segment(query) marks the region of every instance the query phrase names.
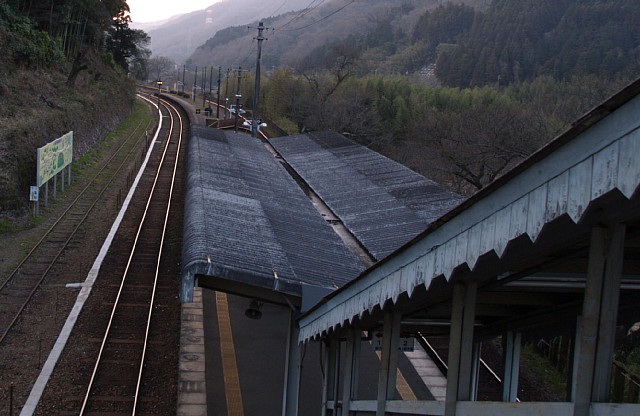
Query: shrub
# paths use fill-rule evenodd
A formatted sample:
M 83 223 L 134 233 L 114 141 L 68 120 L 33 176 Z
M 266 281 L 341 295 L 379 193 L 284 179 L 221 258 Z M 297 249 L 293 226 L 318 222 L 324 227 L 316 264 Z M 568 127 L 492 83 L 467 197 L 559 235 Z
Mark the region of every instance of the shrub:
M 38 30 L 32 21 L 25 17 L 19 15 L 7 4 L 3 2 L 0 5 L 0 27 L 4 26 L 6 31 L 6 41 L 4 47 L 6 50 L 1 51 L 4 56 L 10 56 L 17 65 L 31 68 L 57 65 L 64 61 L 64 57 L 59 42 L 55 41 L 45 32 Z

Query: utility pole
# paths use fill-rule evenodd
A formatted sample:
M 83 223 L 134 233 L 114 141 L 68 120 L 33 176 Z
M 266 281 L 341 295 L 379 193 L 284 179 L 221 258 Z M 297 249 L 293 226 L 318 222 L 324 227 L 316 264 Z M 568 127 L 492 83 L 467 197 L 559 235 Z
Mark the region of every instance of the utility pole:
M 185 77 L 186 65 L 183 65 L 182 83 L 182 86 L 181 91 L 183 95 L 184 93 L 185 81 Z
M 210 101 L 212 98 L 212 88 L 213 82 L 212 84 L 213 78 L 213 66 L 211 66 L 210 69 L 209 89 L 209 93 L 208 95 Z M 207 107 L 209 111 L 209 115 L 211 116 L 211 103 L 209 103 L 209 105 Z
M 234 126 L 234 130 L 236 134 L 238 131 L 238 120 L 240 112 L 241 85 L 242 68 L 240 66 L 237 70 L 237 91 L 235 96 L 236 100 L 235 109 Z
M 251 133 L 252 137 L 257 137 L 258 127 L 260 123 L 259 114 L 259 101 L 260 87 L 261 65 L 261 53 L 262 43 L 265 39 L 263 36 L 263 31 L 268 28 L 264 27 L 263 22 L 259 22 L 258 28 L 258 34 L 257 38 L 258 44 L 257 58 L 255 78 L 254 94 L 253 101 L 252 122 L 252 126 Z
M 226 80 L 225 99 L 225 107 L 228 107 L 229 95 L 228 93 L 229 89 L 229 78 L 231 70 L 229 67 L 227 70 Z M 225 111 L 225 120 L 226 118 L 226 109 Z
M 205 107 L 206 109 L 206 81 L 207 67 L 205 66 L 203 75 L 202 80 L 202 89 L 203 107 L 203 111 Z
M 220 100 L 220 96 L 221 76 L 221 67 L 219 66 L 218 76 L 217 83 L 217 108 L 216 117 L 219 121 Z
M 197 65 L 195 68 L 195 74 L 193 86 L 193 92 L 192 90 L 193 96 L 192 98 L 195 102 L 196 98 L 197 80 L 198 69 Z

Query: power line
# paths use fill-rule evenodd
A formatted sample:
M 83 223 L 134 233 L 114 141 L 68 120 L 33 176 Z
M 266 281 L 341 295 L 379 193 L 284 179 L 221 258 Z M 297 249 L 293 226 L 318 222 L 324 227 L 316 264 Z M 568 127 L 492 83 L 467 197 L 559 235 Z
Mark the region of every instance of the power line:
M 276 12 L 277 14 L 284 6 L 287 2 L 287 0 L 283 0 L 283 1 L 279 7 L 269 15 L 274 16 L 276 16 Z
M 257 47 L 255 44 L 253 47 L 244 58 L 240 61 L 240 65 L 244 65 L 246 63 L 250 56 L 254 55 L 254 53 L 257 49 Z
M 325 0 L 312 0 L 307 7 L 279 28 L 280 31 L 290 32 L 305 29 L 323 21 L 327 19 L 340 12 L 353 3 L 357 0 L 351 0 L 341 7 L 325 16 L 317 20 L 299 28 L 283 30 L 282 28 L 290 24 L 294 21 L 298 19 L 303 17 L 309 13 L 314 10 L 325 2 Z M 255 45 L 248 54 L 244 58 L 241 62 L 241 65 L 247 61 L 251 55 L 253 55 L 257 48 Z M 276 30 L 274 27 L 274 36 Z M 314 5 L 317 1 L 318 3 Z
M 319 4 L 313 5 L 319 0 L 312 0 L 311 2 L 306 8 L 302 10 L 296 15 L 283 25 L 282 27 L 286 27 L 294 21 L 303 17 L 310 12 L 318 7 L 323 4 L 325 0 L 320 0 Z
M 355 2 L 357 0 L 351 0 L 346 4 L 338 9 L 327 15 L 319 19 L 304 26 L 292 29 L 288 29 L 284 30 L 281 27 L 280 30 L 285 31 L 295 31 L 305 29 L 323 21 L 345 9 L 347 7 Z M 282 26 L 283 27 L 287 25 L 287 24 L 292 23 L 290 22 L 294 20 L 292 19 L 291 21 L 287 22 L 288 23 Z

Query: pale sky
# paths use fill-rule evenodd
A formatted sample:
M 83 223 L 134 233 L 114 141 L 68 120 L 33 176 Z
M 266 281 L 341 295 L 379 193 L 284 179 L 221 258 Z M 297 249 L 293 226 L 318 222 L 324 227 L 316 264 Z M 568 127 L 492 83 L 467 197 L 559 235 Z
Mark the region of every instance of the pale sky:
M 193 11 L 205 9 L 220 0 L 127 0 L 130 9 L 130 13 L 132 21 L 138 23 L 144 23 L 164 20 L 175 15 L 188 13 Z

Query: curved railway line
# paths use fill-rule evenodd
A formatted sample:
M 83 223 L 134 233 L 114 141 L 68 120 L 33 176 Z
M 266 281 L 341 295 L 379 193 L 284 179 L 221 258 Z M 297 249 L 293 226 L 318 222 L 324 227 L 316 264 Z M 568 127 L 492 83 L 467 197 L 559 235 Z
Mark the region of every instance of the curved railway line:
M 183 138 L 189 127 L 179 109 L 155 97 L 144 98 L 154 113 L 160 112 L 161 123 L 153 143 L 147 131 L 159 118 L 129 127 L 124 138 L 103 149 L 104 156 L 84 182 L 71 188 L 50 212 L 62 211 L 32 241 L 21 238 L 19 247 L 29 247 L 28 253 L 0 277 L 0 352 L 0 401 L 7 404 L 11 415 L 36 391 L 37 408 L 28 414 L 45 415 L 53 414 L 66 415 L 112 413 L 133 414 L 162 415 L 175 408 L 175 394 L 179 329 L 179 302 L 177 298 L 182 221 L 182 160 L 179 154 L 185 151 Z M 56 339 L 67 313 L 83 296 L 84 288 L 91 290 L 72 325 L 73 334 L 65 341 L 46 386 L 36 388 L 35 380 L 48 363 L 44 363 L 49 350 L 60 344 L 60 338 Z M 95 259 L 112 220 L 142 163 L 146 166 L 136 179 L 135 196 L 125 202 L 128 206 L 117 231 L 112 228 L 112 243 L 99 267 L 100 278 L 88 283 L 89 259 Z M 172 202 L 177 206 L 170 221 L 169 207 Z M 142 355 L 134 360 L 126 354 Z M 160 258 L 164 246 L 167 255 Z
M 145 101 L 159 107 L 161 121 L 157 139 L 148 154 L 148 162 L 128 211 L 100 270 L 101 277 L 92 291 L 93 305 L 83 311 L 84 320 L 78 319 L 82 335 L 70 342 L 60 365 L 65 368 L 65 375 L 55 375 L 46 388 L 47 403 L 55 403 L 56 409 L 40 406 L 36 414 L 82 415 L 127 414 L 162 415 L 175 412 L 175 396 L 166 392 L 176 390 L 177 344 L 180 323 L 178 298 L 182 221 L 183 170 L 188 130 L 188 121 L 183 109 L 163 97 L 151 96 Z M 103 195 L 139 156 L 144 157 L 148 148 L 147 126 L 137 125 L 124 142 L 117 147 L 59 217 L 9 275 L 0 282 L 0 344 L 10 340 L 13 328 L 29 305 L 31 300 L 52 273 L 67 251 L 79 248 L 80 235 L 88 233 L 83 225 L 103 200 Z M 495 395 L 501 382 L 493 376 L 490 381 L 490 396 Z M 437 355 L 422 336 L 420 342 Z M 268 137 L 260 131 L 260 137 L 268 146 Z
M 169 121 L 166 132 L 161 134 L 166 140 L 159 144 L 162 148 L 161 156 L 152 168 L 155 173 L 140 221 L 131 245 L 114 247 L 119 258 L 127 258 L 124 270 L 115 276 L 120 276 L 118 288 L 83 402 L 78 415 L 105 412 L 135 414 L 139 411 L 144 414 L 154 414 L 146 407 L 149 402 L 153 403 L 150 392 L 153 388 L 148 385 L 153 380 L 151 367 L 165 365 L 156 356 L 162 352 L 149 349 L 153 340 L 164 336 L 154 321 L 156 317 L 154 313 L 159 300 L 156 296 L 164 276 L 161 268 L 166 236 L 172 205 L 172 200 L 185 130 L 180 113 L 175 106 L 162 101 L 162 113 Z M 109 272 L 117 273 L 108 265 Z

